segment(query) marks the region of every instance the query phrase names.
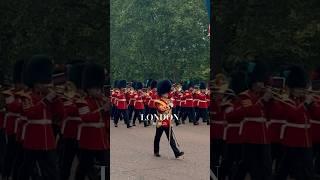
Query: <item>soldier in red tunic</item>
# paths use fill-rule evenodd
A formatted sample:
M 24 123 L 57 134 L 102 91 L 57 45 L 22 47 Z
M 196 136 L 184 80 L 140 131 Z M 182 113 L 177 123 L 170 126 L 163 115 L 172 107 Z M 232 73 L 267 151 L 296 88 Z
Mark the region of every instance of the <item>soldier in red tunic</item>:
M 117 95 L 119 91 L 118 86 L 118 81 L 117 79 L 114 83 L 114 86 L 111 92 L 111 119 L 114 120 L 115 118 L 115 116 L 117 112 L 116 99 L 117 101 Z
M 44 179 L 53 180 L 59 179 L 56 151 L 56 143 L 52 126 L 52 115 L 58 113 L 53 111 L 53 108 L 58 101 L 56 94 L 48 89 L 48 87 L 52 80 L 52 76 L 53 66 L 52 61 L 49 57 L 42 55 L 37 55 L 32 57 L 26 68 L 26 73 L 28 76 L 26 81 L 28 86 L 32 89 L 29 98 L 24 101 L 23 108 L 23 112 L 26 118 L 27 122 L 22 131 L 23 148 L 25 154 L 23 162 L 19 170 L 18 180 L 28 180 L 32 173 L 38 163 L 41 174 Z
M 127 125 L 127 128 L 131 128 L 130 121 L 128 113 L 128 105 L 126 97 L 126 84 L 127 86 L 126 80 L 123 80 L 119 81 L 118 87 L 120 90 L 117 95 L 116 100 L 117 112 L 115 116 L 114 123 L 116 128 L 118 126 L 118 122 L 121 117 L 123 117 L 126 125 Z
M 283 112 L 286 116 L 286 122 L 281 128 L 281 132 L 280 136 L 284 147 L 284 155 L 282 158 L 279 171 L 276 176 L 275 180 L 286 180 L 288 175 L 297 180 L 309 180 L 313 179 L 313 170 L 312 147 L 312 136 L 310 126 L 310 117 L 307 109 L 310 108 L 311 103 L 310 99 L 306 98 L 306 94 L 305 94 L 308 83 L 308 79 L 307 74 L 303 68 L 298 66 L 294 66 L 289 69 L 289 75 L 287 79 L 287 85 L 289 89 L 289 99 L 285 103 L 285 108 Z
M 134 95 L 134 111 L 133 124 L 135 127 L 135 123 L 137 118 L 139 119 L 139 123 L 144 122 L 144 127 L 146 127 L 148 126 L 147 121 L 143 121 L 145 120 L 141 119 L 141 115 L 145 114 L 144 113 L 144 105 L 143 100 L 144 92 L 142 91 L 143 85 L 141 82 L 137 82 L 136 85 L 136 93 Z
M 60 148 L 59 157 L 59 161 L 61 177 L 60 180 L 68 180 L 70 176 L 72 164 L 77 154 L 78 150 L 77 131 L 81 122 L 77 107 L 76 102 L 82 98 L 85 94 L 82 89 L 82 77 L 83 71 L 85 67 L 85 61 L 81 62 L 77 62 L 76 64 L 72 64 L 69 70 L 68 75 L 68 88 L 71 88 L 64 94 L 62 98 L 63 102 L 64 116 L 61 123 L 60 129 L 61 135 L 59 141 Z
M 172 119 L 172 103 L 168 96 L 169 96 L 169 92 L 171 91 L 171 82 L 168 80 L 164 80 L 158 83 L 157 92 L 160 97 L 160 99 L 155 101 L 155 107 L 157 108 L 158 116 L 159 114 L 159 119 L 156 123 L 156 132 L 154 140 L 154 154 L 156 157 L 160 157 L 159 150 L 160 152 L 159 145 L 161 138 L 163 132 L 165 132 L 168 139 L 170 143 L 170 145 L 174 153 L 176 158 L 178 158 L 184 154 L 184 152 L 183 152 L 178 149 L 176 140 L 173 138 Z
M 102 88 L 104 83 L 105 75 L 104 69 L 102 66 L 95 64 L 88 64 L 84 70 L 83 75 L 83 83 L 82 85 L 84 90 L 87 94 L 84 98 L 78 99 L 76 103 L 78 108 L 79 115 L 81 119 L 81 123 L 78 128 L 77 137 L 79 144 L 79 164 L 76 173 L 75 179 L 80 180 L 84 180 L 87 176 L 91 179 L 100 176 L 95 173 L 95 165 L 106 167 L 107 172 L 105 179 L 109 174 L 109 152 L 110 148 L 109 137 L 110 137 L 109 130 L 109 117 L 107 114 L 108 106 L 109 102 L 105 101 L 105 99 L 102 92 Z M 94 177 L 90 176 L 94 173 Z
M 201 82 L 200 85 L 200 91 L 198 95 L 197 93 L 197 102 L 198 112 L 196 116 L 196 121 L 198 122 L 201 117 L 204 123 L 208 121 L 208 106 L 209 104 L 207 100 L 206 85 L 204 82 Z
M 4 95 L 5 93 L 6 107 L 6 113 L 4 121 L 4 126 L 7 137 L 7 146 L 4 165 L 4 169 L 3 176 L 4 178 L 8 178 L 12 176 L 13 170 L 13 166 L 15 158 L 17 154 L 17 148 L 18 144 L 16 140 L 16 134 L 15 130 L 22 111 L 22 105 L 20 96 L 17 93 L 22 90 L 23 90 L 24 86 L 22 82 L 22 78 L 21 73 L 23 71 L 23 67 L 25 62 L 24 60 L 20 60 L 15 63 L 13 74 L 13 80 L 14 86 L 13 88 L 3 92 Z
M 235 95 L 227 95 L 231 98 L 225 98 L 224 102 L 221 106 L 224 112 L 224 118 L 226 122 L 226 125 L 223 132 L 223 139 L 225 142 L 225 151 L 224 157 L 222 161 L 220 175 L 221 179 L 225 179 L 227 176 L 231 180 L 235 179 L 236 170 L 241 162 L 242 154 L 242 143 L 241 139 L 239 135 L 240 124 L 243 119 L 238 109 L 241 108 L 241 102 L 238 96 L 242 92 L 248 89 L 247 73 L 240 71 L 241 72 L 236 72 L 231 75 L 231 81 L 229 87 L 232 89 L 231 94 Z M 215 148 L 212 146 L 213 153 Z
M 268 139 L 266 119 L 265 112 L 265 103 L 270 100 L 270 96 L 264 92 L 265 84 L 269 79 L 268 70 L 265 63 L 258 61 L 254 64 L 253 71 L 249 75 L 249 90 L 246 91 L 239 94 L 241 105 L 238 109 L 239 118 L 242 119 L 240 125 L 239 134 L 243 143 L 243 155 L 241 163 L 239 166 L 239 170 L 237 175 L 235 179 L 240 180 L 245 179 L 244 175 L 248 172 L 253 180 L 266 180 L 271 178 L 272 172 L 272 164 L 269 140 Z
M 189 122 L 191 122 L 195 125 L 197 125 L 200 124 L 196 121 L 195 116 L 194 101 L 193 94 L 194 86 L 192 82 L 189 82 L 187 86 L 187 90 L 184 92 L 183 97 L 183 98 L 185 101 L 184 113 L 182 117 L 182 122 L 186 122 L 185 121 L 188 116 Z

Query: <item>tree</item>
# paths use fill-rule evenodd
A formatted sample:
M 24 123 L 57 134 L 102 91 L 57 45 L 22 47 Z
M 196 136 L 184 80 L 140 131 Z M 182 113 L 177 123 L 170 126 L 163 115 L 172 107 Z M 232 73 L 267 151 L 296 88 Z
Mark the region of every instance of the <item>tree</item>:
M 157 79 L 162 79 L 167 78 L 175 80 L 198 79 L 205 80 L 209 80 L 209 39 L 207 35 L 208 16 L 204 3 L 194 0 L 190 1 L 184 0 L 165 0 L 161 1 L 141 0 L 124 1 L 118 0 L 111 0 L 111 72 L 113 80 L 117 79 L 138 80 L 143 81 L 150 78 Z

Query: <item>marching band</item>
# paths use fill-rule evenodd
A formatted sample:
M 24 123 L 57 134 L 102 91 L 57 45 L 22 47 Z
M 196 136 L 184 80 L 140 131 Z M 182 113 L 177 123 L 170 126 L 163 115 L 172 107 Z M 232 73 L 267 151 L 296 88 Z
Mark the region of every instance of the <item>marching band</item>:
M 0 102 L 0 161 L 0 177 L 5 180 L 9 179 L 18 180 L 40 179 L 55 180 L 68 180 L 71 175 L 71 168 L 76 156 L 78 160 L 76 167 L 75 179 L 79 180 L 87 178 L 94 179 L 101 177 L 100 169 L 105 172 L 105 179 L 109 179 L 109 152 L 110 148 L 109 141 L 109 102 L 108 98 L 102 91 L 106 78 L 105 70 L 102 66 L 93 63 L 89 63 L 84 60 L 75 60 L 66 65 L 55 65 L 51 57 L 44 55 L 36 55 L 27 60 L 20 60 L 15 63 L 13 77 L 13 85 L 9 85 L 1 81 Z
M 132 126 L 136 126 L 136 119 L 138 119 L 139 124 L 144 122 L 144 127 L 149 127 L 153 122 L 149 119 L 145 118 L 149 116 L 154 116 L 158 113 L 154 102 L 160 98 L 157 92 L 157 81 L 150 79 L 144 86 L 142 82 L 138 82 L 134 81 L 129 83 L 125 80 L 115 81 L 115 85 L 111 91 L 111 102 L 112 108 L 111 113 L 111 117 L 114 121 L 114 126 L 118 128 L 118 122 L 123 119 L 128 128 L 131 128 L 131 122 L 133 123 Z M 208 112 L 210 101 L 210 92 L 206 85 L 206 83 L 202 82 L 197 86 L 190 82 L 184 82 L 181 87 L 181 83 L 173 83 L 171 90 L 170 88 L 169 97 L 173 103 L 172 112 L 179 118 L 174 118 L 175 125 L 185 124 L 186 119 L 188 118 L 189 122 L 195 125 L 199 124 L 199 119 L 202 118 L 203 122 L 209 125 Z
M 286 180 L 289 176 L 297 180 L 309 180 L 317 178 L 320 172 L 319 159 L 319 119 L 320 105 L 318 81 L 320 76 L 314 76 L 310 78 L 306 71 L 303 67 L 296 65 L 288 66 L 281 72 L 275 72 L 271 73 L 266 64 L 259 61 L 248 63 L 248 68 L 242 69 L 237 69 L 230 75 L 230 79 L 221 74 L 217 75 L 215 81 L 212 85 L 212 104 L 210 108 L 210 117 L 212 122 L 211 129 L 211 168 L 213 172 L 219 179 L 244 180 L 248 173 L 253 180 L 266 180 L 270 179 L 281 180 Z M 317 69 L 315 74 L 320 74 Z

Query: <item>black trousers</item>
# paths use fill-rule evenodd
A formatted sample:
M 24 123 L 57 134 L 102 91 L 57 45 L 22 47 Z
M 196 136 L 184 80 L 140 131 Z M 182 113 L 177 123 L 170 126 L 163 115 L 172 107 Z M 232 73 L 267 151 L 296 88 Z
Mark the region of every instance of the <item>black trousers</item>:
M 198 122 L 201 117 L 203 120 L 203 122 L 207 122 L 208 118 L 208 109 L 206 108 L 198 108 L 198 113 L 196 115 L 196 121 Z
M 154 117 L 157 113 L 157 109 L 155 108 L 149 108 L 149 114 L 153 115 L 153 117 L 154 123 L 156 120 L 156 118 Z
M 277 172 L 278 171 L 280 162 L 283 155 L 283 146 L 279 143 L 280 144 L 276 143 L 273 143 L 275 144 L 271 144 L 271 152 L 272 162 L 276 163 L 275 164 L 275 172 Z
M 16 146 L 17 148 L 16 136 L 14 135 L 9 135 L 11 136 L 7 136 L 7 141 L 6 152 L 4 160 L 4 164 L 3 177 L 7 177 L 7 178 L 11 176 L 13 171 L 14 160 L 16 155 Z
M 137 117 L 139 119 L 139 123 L 143 121 L 146 125 L 146 120 L 145 122 L 142 118 L 141 120 L 141 115 L 144 114 L 144 110 L 142 109 L 134 109 L 133 124 L 135 124 Z
M 213 173 L 214 173 L 217 177 L 221 168 L 221 160 L 223 155 L 224 149 L 224 141 L 221 139 L 212 139 L 210 143 L 210 167 Z
M 118 109 L 115 117 L 114 122 L 116 124 L 118 124 L 118 122 L 121 116 L 124 118 L 125 124 L 127 124 L 128 127 L 130 124 L 130 120 L 128 114 L 128 110 L 126 109 Z
M 182 118 L 183 123 L 186 119 L 188 116 L 189 122 L 193 122 L 193 123 L 197 122 L 195 120 L 195 111 L 193 107 L 184 107 L 184 112 Z
M 48 151 L 38 150 L 28 150 L 24 149 L 24 158 L 22 163 L 19 169 L 18 178 L 20 180 L 27 180 L 34 175 L 34 170 L 37 165 L 39 166 L 40 173 L 42 178 L 46 180 L 59 180 L 59 176 L 58 161 L 56 151 L 52 150 Z
M 25 153 L 21 143 L 17 143 L 16 150 L 16 154 L 13 167 L 12 180 L 17 180 L 19 179 L 18 174 L 19 176 L 19 169 L 22 165 L 24 160 L 24 157 Z M 39 175 L 38 168 L 36 167 L 34 167 L 32 172 L 30 173 L 31 175 L 32 180 L 34 179 L 38 179 Z
M 222 156 L 224 157 L 222 161 L 220 170 L 219 175 L 219 179 L 223 179 L 222 180 L 226 179 L 227 176 L 229 180 L 236 180 L 235 177 L 239 165 L 241 161 L 242 153 L 242 145 L 240 144 L 226 144 L 225 147 L 225 154 Z
M 251 176 L 251 180 L 270 180 L 272 177 L 272 165 L 271 154 L 270 145 L 260 144 L 244 144 L 243 146 L 242 155 L 242 159 L 237 172 L 236 175 L 236 180 L 244 180 L 245 177 L 248 172 Z
M 111 107 L 111 119 L 114 119 L 115 117 L 116 111 L 116 107 L 117 106 L 113 105 Z
M 289 175 L 296 180 L 312 180 L 313 178 L 313 169 L 312 148 L 301 148 L 285 147 L 284 150 L 284 154 L 280 164 L 279 170 L 277 174 L 275 179 L 278 180 L 286 180 Z
M 101 150 L 97 151 L 93 150 L 88 150 L 80 149 L 79 154 L 79 164 L 77 168 L 76 173 L 75 179 L 78 180 L 84 180 L 87 176 L 90 180 L 94 180 L 102 178 L 101 177 L 100 167 L 98 166 L 105 166 L 106 168 L 105 179 L 110 179 L 110 174 L 109 176 L 110 169 L 109 165 L 110 159 L 110 151 L 106 150 Z
M 158 127 L 160 128 L 156 128 L 156 132 L 154 140 L 154 153 L 159 153 L 160 149 L 160 143 L 161 137 L 164 131 L 166 135 L 168 140 L 169 140 L 169 130 L 170 128 Z M 172 128 L 171 126 L 170 140 L 170 145 L 176 157 L 180 152 L 180 150 L 178 149 L 176 140 L 175 140 L 173 135 L 174 133 Z
M 78 151 L 78 141 L 75 139 L 71 139 L 61 138 L 59 144 L 59 161 L 60 175 L 60 179 L 63 180 L 68 180 L 69 178 L 70 177 L 72 164 L 74 160 L 77 155 Z
M 134 111 L 134 106 L 133 105 L 129 105 L 128 108 L 128 115 L 130 122 L 132 120 L 132 116 Z
M 4 129 L 0 129 L 0 176 L 2 175 L 4 166 L 5 153 L 6 147 L 6 139 Z

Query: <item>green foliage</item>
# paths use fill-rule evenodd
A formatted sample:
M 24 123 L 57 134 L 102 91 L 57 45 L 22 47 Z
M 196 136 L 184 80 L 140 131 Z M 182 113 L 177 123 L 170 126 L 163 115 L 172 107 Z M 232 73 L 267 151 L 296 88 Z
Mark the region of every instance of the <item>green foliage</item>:
M 65 1 L 55 0 L 49 1 L 31 0 L 2 0 L 0 8 L 0 64 L 3 69 L 10 74 L 13 62 L 21 58 L 28 58 L 34 54 L 43 53 L 48 54 L 54 57 L 56 63 L 61 63 L 66 62 L 69 58 L 82 57 L 94 59 L 100 63 L 108 65 L 108 40 L 109 29 L 108 20 L 108 10 L 109 6 L 108 1 L 102 0 L 71 0 Z
M 158 79 L 169 78 L 175 80 L 200 79 L 205 80 L 209 79 L 209 38 L 207 37 L 208 19 L 204 1 L 194 0 L 163 0 L 159 1 L 147 0 L 132 0 L 128 1 L 118 0 L 111 0 L 111 70 L 112 80 L 118 79 L 137 80 L 142 81 L 149 78 Z
M 309 68 L 320 64 L 320 45 L 319 41 L 320 35 L 320 2 L 317 0 L 271 0 L 267 1 L 255 0 L 244 0 L 232 1 L 214 0 L 213 5 L 215 18 L 218 34 L 214 37 L 215 41 L 222 54 L 212 61 L 217 61 L 216 64 L 231 69 L 232 65 L 236 61 L 250 60 L 252 57 L 261 56 L 270 62 L 270 66 L 276 63 L 296 63 L 303 64 Z M 215 67 L 220 70 L 223 67 Z M 274 66 L 275 70 L 278 67 Z

